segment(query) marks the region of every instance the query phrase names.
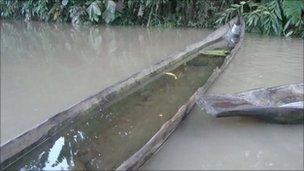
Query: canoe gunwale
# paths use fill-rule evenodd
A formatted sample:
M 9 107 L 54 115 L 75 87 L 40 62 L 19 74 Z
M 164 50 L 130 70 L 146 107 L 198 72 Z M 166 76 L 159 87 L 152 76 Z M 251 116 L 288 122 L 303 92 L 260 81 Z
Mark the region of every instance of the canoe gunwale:
M 226 33 L 228 26 L 225 25 L 215 31 L 201 41 L 189 45 L 184 49 L 172 54 L 153 64 L 151 67 L 144 69 L 117 83 L 73 105 L 64 111 L 60 112 L 36 126 L 19 135 L 15 138 L 1 145 L 0 168 L 2 169 L 7 167 L 20 157 L 28 153 L 35 147 L 46 141 L 57 132 L 62 129 L 74 119 L 88 113 L 85 112 L 97 105 L 104 109 L 122 98 L 120 95 L 138 89 L 139 85 L 144 85 L 154 78 L 158 77 L 159 74 L 169 70 L 171 70 L 183 63 L 190 60 L 198 55 L 200 50 L 222 39 L 222 35 Z M 189 110 L 191 106 L 189 103 L 185 109 L 180 109 L 182 113 Z
M 194 107 L 196 103 L 196 99 L 198 95 L 205 94 L 207 91 L 216 80 L 223 71 L 225 70 L 240 48 L 244 38 L 245 30 L 245 24 L 243 18 L 241 21 L 242 28 L 241 26 L 241 31 L 238 43 L 235 46 L 231 51 L 229 55 L 227 55 L 223 63 L 220 68 L 215 68 L 213 72 L 206 82 L 205 82 L 203 86 L 198 89 L 189 99 L 185 104 L 180 107 L 175 115 L 161 126 L 161 127 L 148 142 L 128 159 L 121 164 L 116 170 L 134 170 L 138 169 L 154 154 L 160 149 L 161 145 L 165 142 L 178 126 L 190 113 Z M 233 19 L 221 28 L 226 28 L 226 31 L 222 34 L 221 38 L 215 41 L 216 42 L 224 39 L 222 38 L 231 26 L 237 19 Z

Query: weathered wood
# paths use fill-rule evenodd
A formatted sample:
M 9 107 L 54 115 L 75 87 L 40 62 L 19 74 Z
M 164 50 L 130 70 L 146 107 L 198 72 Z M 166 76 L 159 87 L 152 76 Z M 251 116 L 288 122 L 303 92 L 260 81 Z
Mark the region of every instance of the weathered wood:
M 208 113 L 216 117 L 225 117 L 238 116 L 253 117 L 265 120 L 266 121 L 274 123 L 287 124 L 295 124 L 304 122 L 304 117 L 303 102 L 304 98 L 303 89 L 303 83 L 295 84 L 279 86 L 267 88 L 261 88 L 238 93 L 218 95 L 208 96 L 199 96 L 197 99 L 197 105 Z
M 195 101 L 197 93 L 204 94 L 217 78 L 224 70 L 228 65 L 239 49 L 243 40 L 244 36 L 245 25 L 242 20 L 242 25 L 241 34 L 238 42 L 235 47 L 227 57 L 226 57 L 224 62 L 220 68 L 216 68 L 212 74 L 203 86 L 197 90 L 183 106 L 179 108 L 178 112 L 168 121 L 162 125 L 162 126 L 154 136 L 140 149 L 127 160 L 122 163 L 116 170 L 133 170 L 137 169 L 147 161 L 160 147 L 167 139 L 178 126 L 184 118 L 186 118 L 195 105 Z M 223 36 L 229 28 L 227 24 L 223 27 L 225 30 L 221 32 Z M 229 24 L 232 24 L 236 20 L 232 20 Z M 222 40 L 220 38 L 215 41 Z
M 57 114 L 40 124 L 30 130 L 26 130 L 24 133 L 1 146 L 1 168 L 5 168 L 17 158 L 24 155 L 36 146 L 46 141 L 57 132 L 69 125 L 72 120 L 88 113 L 85 112 L 97 105 L 103 109 L 107 107 L 122 98 L 122 94 L 126 95 L 131 92 L 148 83 L 152 80 L 156 78 L 162 73 L 173 69 L 183 63 L 190 60 L 199 54 L 199 51 L 203 48 L 208 46 L 220 40 L 226 32 L 228 28 L 227 24 L 212 33 L 202 41 L 189 45 L 183 50 L 175 53 L 152 65 L 151 67 L 134 74 L 126 79 L 113 85 L 90 97 L 72 106 L 66 110 Z
M 228 50 L 224 49 L 217 49 L 213 50 L 207 50 L 203 51 L 205 50 L 200 51 L 201 54 L 210 56 L 219 57 L 226 57 L 227 55 L 228 54 L 229 54 Z

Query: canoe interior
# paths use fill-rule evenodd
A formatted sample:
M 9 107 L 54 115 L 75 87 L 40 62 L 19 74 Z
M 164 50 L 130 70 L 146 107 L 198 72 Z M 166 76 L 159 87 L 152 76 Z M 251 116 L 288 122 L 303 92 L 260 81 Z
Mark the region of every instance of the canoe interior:
M 67 128 L 61 129 L 56 134 L 27 154 L 22 157 L 6 169 L 31 169 L 54 169 L 56 165 L 52 167 L 47 163 L 50 159 L 50 156 L 54 155 L 54 149 L 61 148 L 58 152 L 58 167 L 61 166 L 65 169 L 114 169 L 127 158 L 134 153 L 148 141 L 155 133 L 159 129 L 161 125 L 175 114 L 177 109 L 208 79 L 214 69 L 223 63 L 223 58 L 211 57 L 200 55 L 189 61 L 186 62 L 174 69 L 163 73 L 148 81 L 147 84 L 140 85 L 131 92 L 119 94 L 122 98 L 110 106 L 104 109 L 97 105 L 86 112 L 86 114 L 76 118 L 69 122 Z M 64 164 L 64 158 L 67 164 Z
M 161 145 L 165 143 L 165 142 L 173 132 L 179 125 L 191 112 L 195 105 L 195 99 L 198 94 L 205 94 L 210 87 L 224 70 L 225 70 L 240 48 L 242 43 L 244 39 L 245 29 L 245 24 L 243 19 L 241 19 L 241 27 L 240 34 L 238 42 L 235 46 L 225 58 L 223 64 L 218 68 L 216 68 L 206 82 L 190 97 L 186 103 L 180 107 L 175 115 L 169 120 L 163 124 L 161 128 L 157 131 L 151 139 L 135 153 L 120 165 L 116 170 L 133 170 L 138 169 L 155 153 L 160 149 Z M 227 28 L 222 36 L 224 36 L 226 32 L 230 29 L 229 25 L 232 25 L 237 20 L 233 19 L 222 28 Z M 223 40 L 222 38 L 218 40 Z

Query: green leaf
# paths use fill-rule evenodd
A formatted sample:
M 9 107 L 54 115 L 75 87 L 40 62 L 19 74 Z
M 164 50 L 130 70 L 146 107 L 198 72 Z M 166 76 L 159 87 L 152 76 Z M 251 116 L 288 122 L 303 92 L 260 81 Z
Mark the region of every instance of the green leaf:
M 130 0 L 126 3 L 128 4 L 128 8 L 132 8 L 131 7 L 133 3 L 133 2 L 134 1 Z
M 239 8 L 241 6 L 237 4 L 232 4 L 231 6 L 235 8 Z
M 281 12 L 280 5 L 278 1 L 274 1 L 275 3 L 275 12 L 277 17 L 281 20 L 282 20 Z
M 155 0 L 146 0 L 146 6 L 145 4 L 146 7 L 151 5 L 153 3 L 151 2 Z
M 245 1 L 241 1 L 240 4 L 243 5 L 247 3 Z
M 289 21 L 285 24 L 283 32 L 284 31 L 285 32 L 288 28 L 290 25 L 290 20 L 287 20 Z
M 107 5 L 107 7 L 103 14 L 103 18 L 107 24 L 108 24 L 113 21 L 115 20 L 115 9 L 116 5 L 114 1 L 110 0 L 108 0 Z
M 62 5 L 65 6 L 67 5 L 69 0 L 62 0 Z
M 288 37 L 293 34 L 293 31 L 288 32 L 285 36 L 286 37 Z
M 301 20 L 301 14 L 303 10 L 304 12 L 304 1 L 302 0 L 284 0 L 283 3 L 283 9 L 284 15 L 286 15 L 288 19 L 290 19 L 291 24 L 295 24 L 298 23 L 299 20 Z
M 95 1 L 91 3 L 87 9 L 87 13 L 89 14 L 89 17 L 91 21 L 95 21 L 98 22 L 99 18 L 97 17 L 101 15 L 101 12 L 99 7 L 96 1 Z

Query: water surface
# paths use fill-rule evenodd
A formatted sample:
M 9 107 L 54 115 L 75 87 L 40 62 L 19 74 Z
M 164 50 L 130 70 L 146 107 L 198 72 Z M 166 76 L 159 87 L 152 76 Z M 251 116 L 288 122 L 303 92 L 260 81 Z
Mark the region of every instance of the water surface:
M 196 107 L 194 109 L 186 119 L 156 154 L 149 160 L 145 164 L 141 169 L 148 170 L 165 170 L 169 169 L 173 170 L 182 169 L 187 170 L 191 169 L 198 170 L 225 170 L 230 169 L 234 170 L 243 169 L 256 170 L 254 169 L 287 170 L 303 170 L 303 125 L 287 125 L 269 124 L 255 119 L 245 118 L 213 118 Z M 283 84 L 298 83 L 303 82 L 303 40 L 297 39 L 274 38 L 268 37 L 260 37 L 256 35 L 246 35 L 245 40 L 239 52 L 227 69 L 219 78 L 207 93 L 214 94 L 236 92 L 260 87 L 275 86 Z
M 82 26 L 76 28 L 69 25 L 49 24 L 37 22 L 26 23 L 21 21 L 1 21 L 1 145 L 9 140 L 37 125 L 59 112 L 117 82 L 126 78 L 136 72 L 148 67 L 152 64 L 172 53 L 184 49 L 186 45 L 201 40 L 210 32 L 205 30 L 185 29 L 158 29 L 154 28 L 148 29 L 137 27 L 110 27 L 100 26 L 88 27 Z

